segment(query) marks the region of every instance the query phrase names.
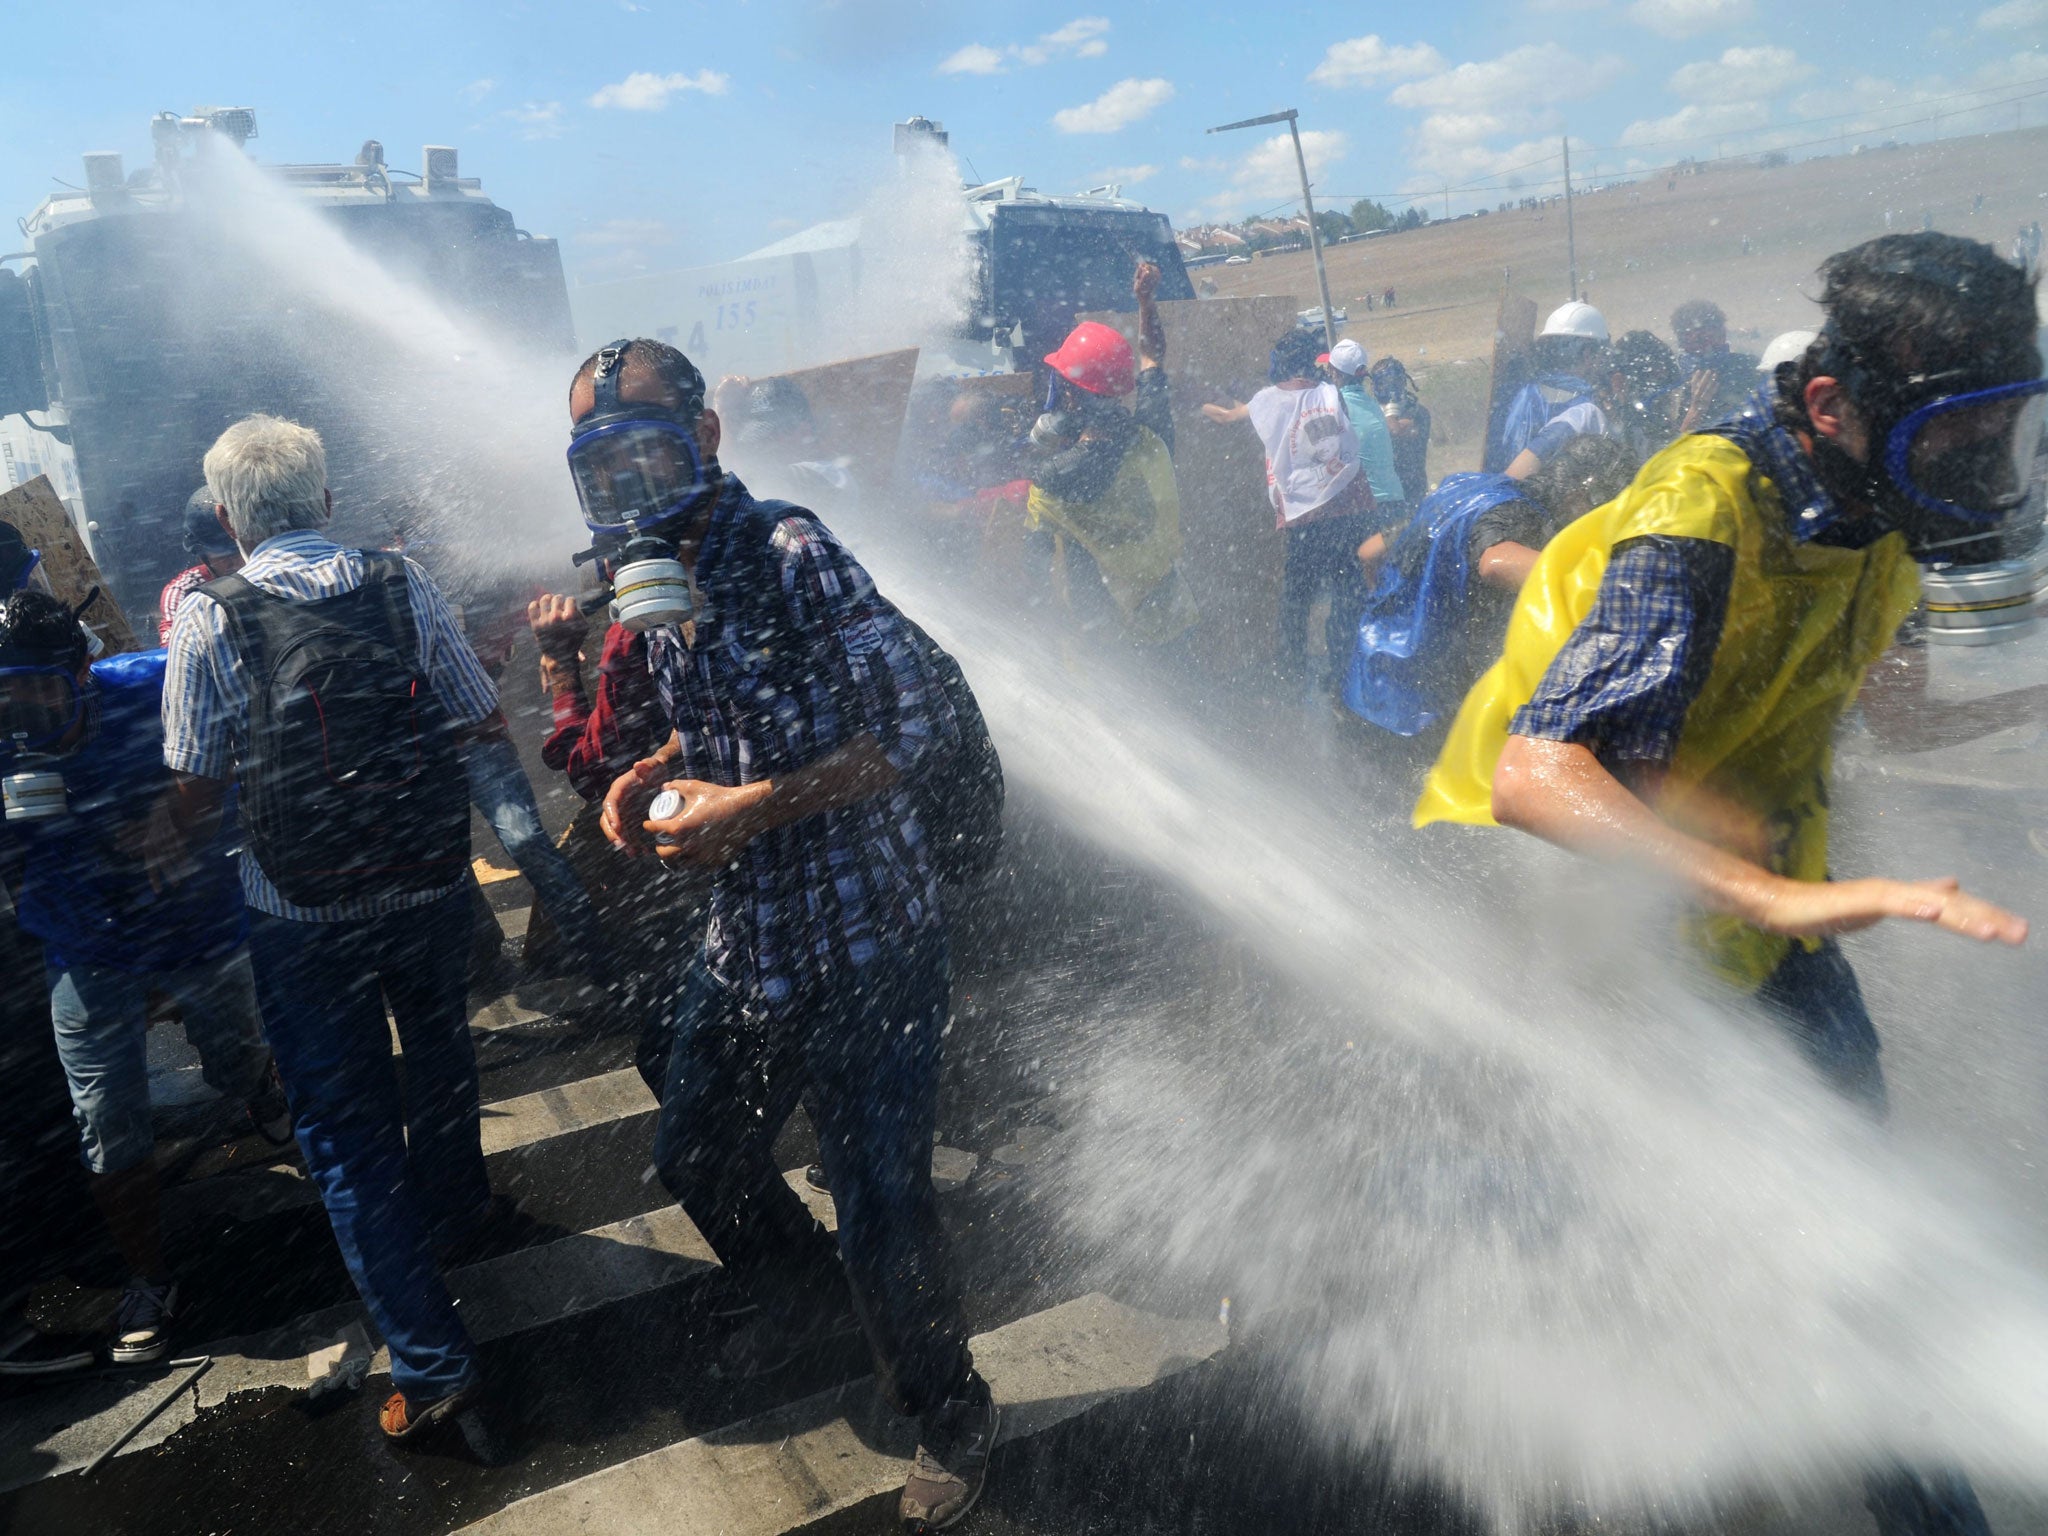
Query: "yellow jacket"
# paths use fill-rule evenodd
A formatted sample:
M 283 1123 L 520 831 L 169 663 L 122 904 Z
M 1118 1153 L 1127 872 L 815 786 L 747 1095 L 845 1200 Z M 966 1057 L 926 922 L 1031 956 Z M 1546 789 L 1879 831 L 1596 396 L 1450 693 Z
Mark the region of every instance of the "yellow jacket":
M 1199 614 L 1175 567 L 1182 550 L 1179 501 L 1170 452 L 1157 434 L 1140 425 L 1107 492 L 1096 501 L 1062 500 L 1034 483 L 1027 502 L 1027 526 L 1034 530 L 1049 524 L 1059 537 L 1075 539 L 1093 558 L 1124 621 L 1127 637 L 1137 644 L 1157 644 L 1174 639 L 1198 622 Z
M 1656 809 L 1665 819 L 1788 877 L 1827 879 L 1828 784 L 1833 727 L 1919 597 L 1918 573 L 1896 533 L 1863 550 L 1835 549 L 1792 539 L 1777 488 L 1737 445 L 1720 436 L 1685 436 L 1652 459 L 1624 494 L 1564 529 L 1544 550 L 1518 598 L 1501 657 L 1467 695 L 1413 814 L 1415 826 L 1441 821 L 1492 825 L 1491 781 L 1516 711 L 1531 699 L 1568 637 L 1591 611 L 1613 548 L 1626 540 L 1650 535 L 1709 540 L 1732 548 L 1734 559 L 1722 633 L 1705 681 L 1689 707 Z M 1751 991 L 1775 969 L 1793 942 L 1720 915 L 1695 913 L 1687 925 L 1717 971 Z

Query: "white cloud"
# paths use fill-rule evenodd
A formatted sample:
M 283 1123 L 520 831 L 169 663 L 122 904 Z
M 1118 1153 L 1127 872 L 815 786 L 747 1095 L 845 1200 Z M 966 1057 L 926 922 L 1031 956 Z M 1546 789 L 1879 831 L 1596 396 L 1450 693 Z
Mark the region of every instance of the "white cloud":
M 624 80 L 603 86 L 589 98 L 589 106 L 600 109 L 614 108 L 633 111 L 658 111 L 664 109 L 673 94 L 694 92 L 710 95 L 724 95 L 730 86 L 730 76 L 708 69 L 702 69 L 692 76 L 680 73 L 661 74 L 643 71 L 631 72 Z
M 1077 19 L 1054 31 L 1043 35 L 1036 43 L 1022 46 L 1016 50 L 1017 56 L 1027 65 L 1037 66 L 1068 53 L 1085 58 L 1098 57 L 1107 52 L 1106 34 L 1110 31 L 1111 23 L 1104 17 L 1086 17 Z
M 939 74 L 991 75 L 1004 73 L 1012 61 L 1034 68 L 1064 57 L 1092 59 L 1108 53 L 1107 35 L 1113 24 L 1103 17 L 1081 17 L 1041 36 L 1031 43 L 1005 45 L 999 48 L 979 43 L 969 44 L 953 52 L 936 67 Z
M 1407 79 L 1439 72 L 1444 68 L 1444 57 L 1429 44 L 1391 45 L 1374 33 L 1333 44 L 1308 78 L 1314 83 L 1335 87 L 1363 87 L 1394 79 Z
M 520 138 L 536 141 L 560 137 L 564 129 L 564 108 L 558 100 L 543 103 L 527 102 L 518 107 L 506 109 L 502 115 L 517 125 Z
M 1629 16 L 1640 24 L 1667 37 L 1684 38 L 1748 21 L 1754 15 L 1754 0 L 1635 0 L 1629 8 Z
M 1225 217 L 1242 213 L 1248 204 L 1299 198 L 1300 177 L 1291 137 L 1283 132 L 1260 141 L 1230 167 L 1230 187 L 1208 199 L 1202 207 L 1208 216 Z M 1338 130 L 1305 130 L 1300 133 L 1303 157 L 1308 166 L 1312 188 L 1319 184 L 1324 172 L 1348 154 L 1348 135 Z
M 1730 47 L 1718 59 L 1698 61 L 1681 67 L 1669 78 L 1668 87 L 1681 99 L 1702 104 L 1731 101 L 1752 101 L 1775 96 L 1815 73 L 1815 67 L 1800 60 L 1792 50 L 1776 46 Z
M 1097 185 L 1135 186 L 1158 175 L 1159 167 L 1150 163 L 1131 166 L 1113 167 L 1098 172 L 1090 179 Z
M 2007 0 L 1978 14 L 1975 25 L 1980 29 L 1990 31 L 2008 31 L 2033 30 L 2048 26 L 2048 0 Z
M 1121 80 L 1091 102 L 1056 112 L 1052 119 L 1053 126 L 1063 133 L 1112 133 L 1141 120 L 1173 98 L 1176 88 L 1163 78 Z
M 1700 140 L 1751 132 L 1765 127 L 1770 121 L 1769 104 L 1762 100 L 1731 100 L 1706 103 L 1690 103 L 1668 116 L 1631 122 L 1622 132 L 1619 142 L 1624 146 L 1652 146 L 1673 141 Z
M 2032 84 L 2048 69 L 2048 56 L 2031 49 L 1998 58 L 1963 76 L 1931 75 L 1903 83 L 1874 76 L 1858 76 L 1802 93 L 1790 103 L 1794 117 L 1847 119 L 1828 123 L 1828 132 L 1846 139 L 1894 137 L 1902 126 L 1901 118 L 1931 115 L 1918 109 L 1932 105 L 1938 108 L 1942 133 L 2009 127 L 2013 120 L 2011 99 L 1973 104 L 1955 99 L 1959 93 L 1980 89 Z M 1924 133 L 1929 125 L 1909 125 Z
M 473 103 L 481 101 L 496 88 L 497 83 L 494 78 L 484 77 L 471 82 L 460 90 L 459 95 L 466 101 Z
M 961 48 L 941 62 L 937 68 L 939 74 L 995 75 L 1003 72 L 1005 55 L 999 50 L 980 44 L 970 44 Z
M 1391 93 L 1391 101 L 1398 106 L 1456 113 L 1509 112 L 1584 98 L 1608 87 L 1626 68 L 1617 58 L 1582 59 L 1556 42 L 1522 46 L 1493 60 L 1467 62 L 1427 78 L 1402 84 Z

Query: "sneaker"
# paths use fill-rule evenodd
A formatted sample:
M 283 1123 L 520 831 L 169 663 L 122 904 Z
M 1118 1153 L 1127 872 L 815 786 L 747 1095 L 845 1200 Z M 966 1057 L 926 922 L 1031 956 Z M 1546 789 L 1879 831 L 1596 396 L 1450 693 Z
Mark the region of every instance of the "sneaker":
M 920 1536 L 954 1526 L 968 1514 L 982 1492 L 1001 1418 L 985 1380 L 973 1372 L 961 1397 L 953 1398 L 923 1416 L 913 1467 L 902 1492 L 899 1513 L 907 1536 Z
M 276 1070 L 274 1063 L 260 1092 L 246 1101 L 249 1117 L 261 1137 L 272 1146 L 285 1146 L 293 1140 L 294 1129 L 291 1111 Z
M 44 1378 L 78 1373 L 92 1368 L 98 1361 L 91 1339 L 77 1335 L 46 1333 L 24 1320 L 18 1319 L 0 1340 L 0 1378 Z
M 166 1353 L 179 1299 L 176 1281 L 153 1284 L 139 1277 L 130 1278 L 116 1308 L 108 1351 L 111 1363 L 122 1366 L 151 1364 Z
M 480 1396 L 480 1383 L 474 1379 L 450 1395 L 428 1403 L 415 1403 L 399 1391 L 392 1392 L 379 1410 L 379 1427 L 390 1442 L 403 1444 L 421 1438 L 437 1426 L 448 1423 L 474 1405 Z
M 714 1379 L 733 1381 L 751 1380 L 783 1370 L 804 1356 L 815 1354 L 860 1333 L 859 1323 L 849 1307 L 819 1319 L 799 1330 L 785 1328 L 761 1312 L 730 1335 L 709 1372 Z

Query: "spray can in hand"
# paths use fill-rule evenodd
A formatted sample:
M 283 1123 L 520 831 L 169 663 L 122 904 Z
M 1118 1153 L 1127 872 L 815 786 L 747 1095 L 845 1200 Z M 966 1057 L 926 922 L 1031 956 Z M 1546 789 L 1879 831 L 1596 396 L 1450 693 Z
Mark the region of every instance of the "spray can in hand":
M 672 788 L 663 788 L 648 805 L 646 820 L 658 821 L 671 819 L 681 814 L 686 800 L 681 792 Z M 655 841 L 657 848 L 673 848 L 679 845 L 672 839 L 656 836 Z

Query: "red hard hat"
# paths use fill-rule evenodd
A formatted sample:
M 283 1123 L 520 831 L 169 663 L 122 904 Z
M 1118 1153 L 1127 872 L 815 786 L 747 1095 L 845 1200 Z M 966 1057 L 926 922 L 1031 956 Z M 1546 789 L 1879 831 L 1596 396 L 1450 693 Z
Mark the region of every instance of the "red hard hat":
M 1044 362 L 1075 387 L 1097 395 L 1123 396 L 1135 388 L 1135 360 L 1129 343 L 1116 329 L 1098 322 L 1085 322 L 1075 327 L 1057 351 L 1045 357 Z

